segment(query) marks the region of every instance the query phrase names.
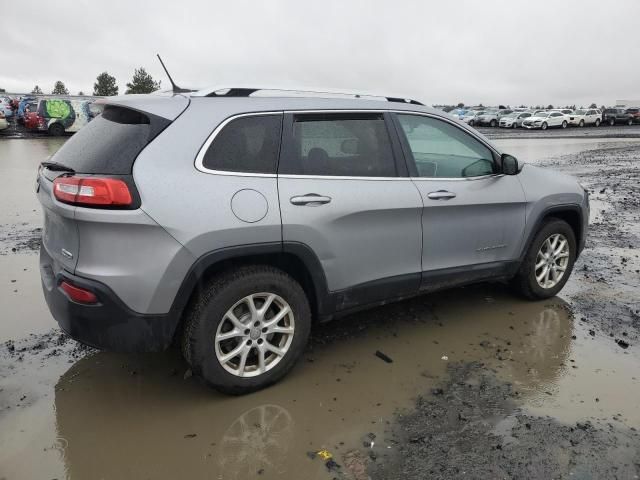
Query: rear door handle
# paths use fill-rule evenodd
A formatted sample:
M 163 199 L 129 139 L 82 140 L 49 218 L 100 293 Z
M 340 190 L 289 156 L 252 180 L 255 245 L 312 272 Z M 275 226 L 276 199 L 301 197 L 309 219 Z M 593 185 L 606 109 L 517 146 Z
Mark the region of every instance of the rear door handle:
M 455 193 L 444 190 L 439 190 L 437 191 L 428 193 L 428 198 L 436 200 L 446 200 L 451 199 L 456 197 Z
M 331 201 L 331 197 L 319 195 L 314 193 L 307 194 L 298 196 L 294 196 L 290 198 L 290 202 L 294 205 L 301 206 L 317 206 L 327 204 Z

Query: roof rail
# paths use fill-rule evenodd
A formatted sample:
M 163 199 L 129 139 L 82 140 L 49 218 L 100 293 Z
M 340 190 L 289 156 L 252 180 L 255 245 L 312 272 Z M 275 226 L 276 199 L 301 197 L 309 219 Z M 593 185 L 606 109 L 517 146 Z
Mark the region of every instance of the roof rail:
M 316 97 L 341 98 L 353 98 L 373 100 L 382 100 L 390 102 L 407 103 L 417 105 L 425 105 L 417 100 L 397 96 L 393 97 L 389 96 L 352 92 L 330 91 L 296 89 L 274 88 L 240 87 L 214 87 L 193 92 L 190 96 L 213 97 L 248 97 L 253 95 L 266 97 L 271 96 Z

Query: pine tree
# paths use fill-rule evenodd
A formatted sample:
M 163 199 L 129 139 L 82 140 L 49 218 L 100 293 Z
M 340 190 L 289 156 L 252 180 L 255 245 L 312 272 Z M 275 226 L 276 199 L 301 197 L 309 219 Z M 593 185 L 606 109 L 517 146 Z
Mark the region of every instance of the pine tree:
M 98 75 L 94 84 L 94 90 L 93 94 L 99 96 L 111 96 L 118 95 L 119 88 L 116 84 L 116 79 L 105 71 Z
M 126 84 L 127 88 L 125 94 L 141 94 L 152 93 L 160 88 L 160 81 L 155 81 L 146 71 L 143 66 L 139 69 L 135 69 L 135 71 L 131 82 Z

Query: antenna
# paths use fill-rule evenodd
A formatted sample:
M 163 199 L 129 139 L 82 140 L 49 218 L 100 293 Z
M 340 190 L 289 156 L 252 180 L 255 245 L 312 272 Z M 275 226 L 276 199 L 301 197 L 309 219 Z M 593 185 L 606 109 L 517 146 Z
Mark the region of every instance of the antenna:
M 172 86 L 173 93 L 175 94 L 182 93 L 186 93 L 193 92 L 194 90 L 179 88 L 174 82 L 168 71 L 159 54 L 157 54 L 157 56 Z

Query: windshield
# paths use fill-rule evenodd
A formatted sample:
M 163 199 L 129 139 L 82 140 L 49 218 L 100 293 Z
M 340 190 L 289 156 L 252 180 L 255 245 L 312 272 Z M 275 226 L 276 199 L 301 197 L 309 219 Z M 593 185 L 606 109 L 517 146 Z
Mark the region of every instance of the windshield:
M 517 116 L 519 114 L 515 113 L 510 113 L 506 115 L 503 116 L 506 118 L 512 118 Z
M 574 113 L 574 114 L 579 115 L 583 115 L 587 112 L 584 110 L 576 110 Z
M 551 115 L 547 112 L 539 112 L 541 113 L 537 113 L 535 116 L 543 118 L 549 117 L 547 116 Z

